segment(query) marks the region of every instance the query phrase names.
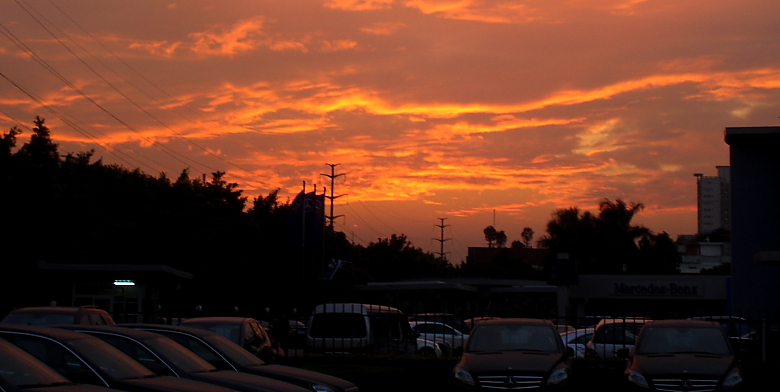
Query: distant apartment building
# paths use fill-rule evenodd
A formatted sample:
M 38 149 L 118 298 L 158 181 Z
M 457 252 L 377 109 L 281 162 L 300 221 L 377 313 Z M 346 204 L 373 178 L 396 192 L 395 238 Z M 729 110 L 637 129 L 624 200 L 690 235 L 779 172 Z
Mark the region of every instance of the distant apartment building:
M 678 237 L 678 251 L 681 255 L 680 273 L 699 273 L 705 269 L 710 269 L 731 262 L 731 246 L 730 241 L 731 219 L 731 199 L 730 195 L 731 179 L 730 166 L 716 166 L 718 176 L 705 176 L 701 173 L 694 174 L 697 179 L 697 202 L 698 212 L 697 217 L 698 223 L 696 235 L 682 235 Z
M 698 221 L 698 235 L 718 229 L 731 230 L 731 200 L 730 193 L 731 179 L 729 166 L 716 166 L 718 174 L 717 176 L 705 176 L 701 173 L 694 174 L 697 178 Z

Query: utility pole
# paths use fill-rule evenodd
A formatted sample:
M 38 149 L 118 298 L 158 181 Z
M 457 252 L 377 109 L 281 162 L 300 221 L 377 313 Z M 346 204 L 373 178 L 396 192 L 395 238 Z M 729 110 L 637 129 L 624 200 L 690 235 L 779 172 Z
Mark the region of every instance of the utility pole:
M 335 178 L 346 174 L 342 174 L 335 175 L 335 166 L 338 166 L 340 164 L 325 164 L 331 167 L 331 174 L 320 174 L 327 177 L 331 179 L 330 196 L 324 196 L 330 200 L 330 215 L 326 216 L 329 221 L 329 225 L 331 229 L 333 229 L 334 223 L 335 218 L 344 216 L 342 215 L 334 216 L 334 200 L 339 197 L 344 196 L 344 195 L 334 196 Z
M 445 239 L 444 236 L 444 228 L 450 225 L 445 225 L 444 222 L 447 218 L 439 218 L 437 219 L 441 220 L 441 224 L 435 226 L 440 228 L 441 230 L 441 237 L 437 239 L 438 238 L 433 239 L 440 242 L 440 252 L 436 253 L 437 254 L 438 254 L 440 258 L 446 261 L 445 255 L 448 254 L 444 252 L 444 242 L 449 240 L 451 239 Z

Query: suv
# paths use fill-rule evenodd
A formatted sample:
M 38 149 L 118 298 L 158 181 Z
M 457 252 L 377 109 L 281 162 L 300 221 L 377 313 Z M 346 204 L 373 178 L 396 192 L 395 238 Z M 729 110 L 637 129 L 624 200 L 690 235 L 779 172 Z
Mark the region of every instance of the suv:
M 86 305 L 79 307 L 31 307 L 16 309 L 8 313 L 0 322 L 0 324 L 25 325 L 60 325 L 69 324 L 92 325 L 114 325 L 115 323 L 113 319 L 109 313 L 95 306 Z
M 700 320 L 664 320 L 646 322 L 632 350 L 625 348 L 618 350 L 618 356 L 627 359 L 627 367 L 625 373 L 635 390 L 649 391 L 707 391 L 734 390 L 742 383 L 742 372 L 726 335 L 718 322 Z
M 602 319 L 596 326 L 592 338 L 587 344 L 585 352 L 585 358 L 600 359 L 617 357 L 617 349 L 624 348 L 631 349 L 635 343 L 636 338 L 644 324 L 651 319 L 626 317 L 627 318 L 616 318 Z
M 414 355 L 417 350 L 417 337 L 412 331 L 407 318 L 400 310 L 387 306 L 351 303 L 330 303 L 316 306 L 309 321 L 306 346 L 307 352 L 318 353 L 381 353 Z

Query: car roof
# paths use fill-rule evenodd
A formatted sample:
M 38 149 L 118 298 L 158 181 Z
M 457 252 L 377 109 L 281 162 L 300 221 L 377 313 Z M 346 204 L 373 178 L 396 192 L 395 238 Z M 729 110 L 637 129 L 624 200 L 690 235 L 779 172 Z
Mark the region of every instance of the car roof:
M 388 306 L 368 304 L 352 303 L 329 303 L 317 305 L 312 314 L 344 313 L 355 314 L 362 314 L 366 315 L 371 314 L 396 314 L 400 315 L 404 314 L 400 310 Z
M 174 331 L 199 336 L 222 336 L 215 332 L 209 330 L 191 327 L 168 325 L 135 323 L 137 324 L 120 324 L 116 327 L 148 331 L 149 330 Z
M 246 320 L 250 320 L 253 318 L 243 317 L 219 316 L 215 316 L 213 317 L 204 317 L 190 318 L 186 320 L 182 320 L 181 324 L 184 325 L 194 323 L 199 323 L 222 324 L 238 324 L 242 323 Z
M 596 327 L 597 328 L 602 325 L 607 324 L 634 323 L 632 324 L 645 323 L 652 320 L 651 318 L 637 317 L 626 317 L 622 318 L 612 318 L 604 319 L 600 320 Z
M 555 328 L 552 321 L 542 319 L 526 318 L 503 318 L 499 319 L 494 319 L 482 321 L 475 327 L 487 326 L 492 325 L 515 325 L 519 324 L 530 325 L 543 325 Z
M 140 340 L 159 337 L 159 335 L 146 331 L 127 328 L 122 328 L 115 325 L 63 325 L 59 326 L 56 326 L 56 328 L 64 329 L 74 331 L 88 331 L 99 332 L 114 333 L 131 337 Z
M 714 321 L 702 320 L 680 319 L 671 319 L 669 320 L 652 320 L 645 323 L 645 327 L 666 327 L 673 328 L 686 327 L 709 328 L 713 328 L 722 329 L 722 326 L 718 323 Z

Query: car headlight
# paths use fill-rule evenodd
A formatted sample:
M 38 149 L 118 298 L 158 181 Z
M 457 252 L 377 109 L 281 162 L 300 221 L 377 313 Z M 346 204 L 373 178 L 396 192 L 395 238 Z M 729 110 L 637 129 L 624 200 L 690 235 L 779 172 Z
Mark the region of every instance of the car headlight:
M 547 385 L 550 386 L 558 384 L 562 382 L 568 378 L 568 368 L 564 365 L 559 365 L 556 369 L 552 371 L 547 381 Z
M 628 375 L 628 380 L 636 385 L 640 387 L 647 388 L 649 388 L 649 385 L 647 381 L 641 373 L 631 370 Z
M 324 385 L 319 384 L 315 384 L 311 386 L 314 392 L 334 392 L 334 391 L 331 387 Z
M 737 386 L 742 380 L 741 372 L 739 368 L 734 368 L 727 374 L 724 380 L 723 384 L 723 388 L 729 388 Z
M 462 368 L 456 368 L 454 372 L 455 378 L 466 384 L 474 386 L 475 384 L 474 380 L 468 371 Z

